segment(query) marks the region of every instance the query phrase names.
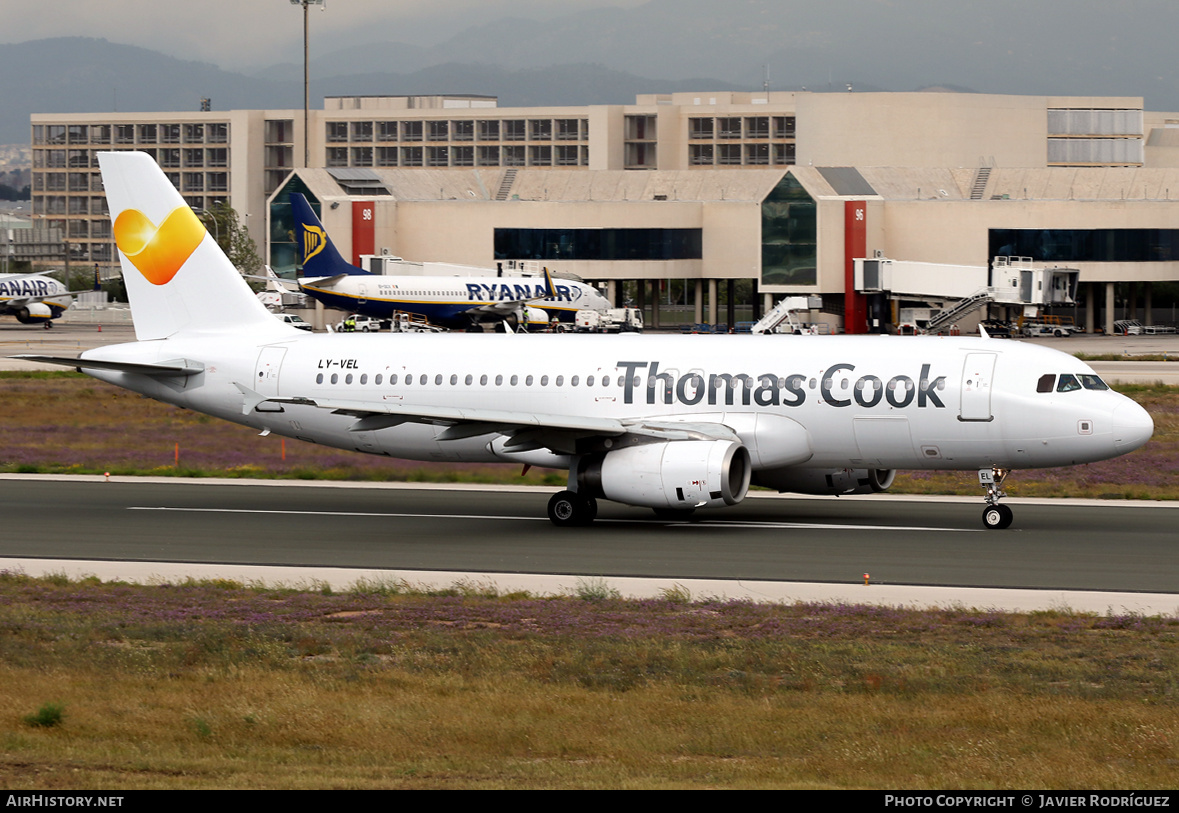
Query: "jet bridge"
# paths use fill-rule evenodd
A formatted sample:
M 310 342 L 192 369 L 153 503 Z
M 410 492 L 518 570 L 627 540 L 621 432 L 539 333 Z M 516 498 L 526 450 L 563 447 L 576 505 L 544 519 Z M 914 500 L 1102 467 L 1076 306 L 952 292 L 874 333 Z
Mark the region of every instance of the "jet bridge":
M 1031 258 L 997 256 L 991 266 L 968 266 L 902 261 L 883 258 L 855 259 L 855 284 L 858 291 L 867 294 L 884 294 L 893 299 L 921 300 L 942 303 L 942 310 L 933 314 L 926 326 L 926 331 L 933 332 L 953 324 L 978 308 L 991 303 L 1023 307 L 1025 316 L 1034 316 L 1042 307 L 1074 304 L 1079 275 L 1078 269 L 1037 267 Z

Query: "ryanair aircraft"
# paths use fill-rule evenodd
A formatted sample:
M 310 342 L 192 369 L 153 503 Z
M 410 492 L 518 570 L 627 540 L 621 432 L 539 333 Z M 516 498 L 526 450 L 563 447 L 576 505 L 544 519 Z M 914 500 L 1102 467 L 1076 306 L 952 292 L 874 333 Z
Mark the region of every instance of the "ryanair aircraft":
M 0 314 L 14 316 L 21 324 L 42 324 L 47 328 L 52 327 L 54 319 L 58 318 L 72 303 L 73 299 L 67 287 L 48 275 L 31 274 L 0 274 Z
M 303 274 L 298 280 L 299 290 L 330 307 L 387 320 L 397 311 L 419 314 L 438 326 L 456 329 L 467 329 L 486 323 L 508 322 L 514 326 L 547 325 L 551 318 L 572 324 L 579 309 L 601 310 L 610 307 L 609 301 L 590 285 L 569 280 L 554 280 L 546 273 L 544 277 L 467 277 L 397 276 L 374 274 L 352 265 L 341 256 L 303 195 L 292 192 L 290 201 L 299 232 L 296 242 Z
M 365 453 L 422 460 L 520 463 L 568 470 L 568 486 L 549 500 L 548 517 L 558 526 L 585 525 L 594 519 L 599 498 L 651 508 L 667 519 L 740 503 L 751 484 L 813 495 L 886 491 L 897 469 L 977 470 L 985 490 L 984 526 L 1006 528 L 1013 519 L 1002 488 L 1009 470 L 1071 465 L 1116 457 L 1144 445 L 1153 432 L 1152 419 L 1137 403 L 1110 390 L 1086 363 L 1038 345 L 966 337 L 804 336 L 571 336 L 560 341 L 528 335 L 310 335 L 280 323 L 260 304 L 149 155 L 120 151 L 98 155 L 139 341 L 87 350 L 80 358 L 22 356 L 58 363 L 150 397 L 273 433 Z

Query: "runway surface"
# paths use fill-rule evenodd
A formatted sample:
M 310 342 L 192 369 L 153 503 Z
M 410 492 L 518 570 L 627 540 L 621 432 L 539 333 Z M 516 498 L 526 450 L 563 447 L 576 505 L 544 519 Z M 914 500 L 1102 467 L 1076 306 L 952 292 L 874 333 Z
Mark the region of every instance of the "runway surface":
M 580 579 L 605 577 L 629 594 L 654 594 L 672 584 L 688 584 L 694 595 L 730 595 L 1006 607 L 1070 607 L 1174 613 L 1179 609 L 1179 561 L 1174 542 L 1177 505 L 1063 500 L 1011 501 L 1016 524 L 1005 532 L 981 528 L 982 500 L 881 496 L 839 499 L 757 496 L 732 509 L 703 513 L 696 523 L 663 523 L 646 510 L 602 502 L 598 522 L 589 528 L 555 529 L 544 514 L 550 490 L 305 484 L 268 482 L 70 478 L 4 476 L 0 482 L 0 504 L 7 522 L 0 546 L 0 568 L 116 574 L 127 578 L 226 575 L 272 581 L 327 580 L 343 586 L 363 577 L 386 576 L 435 585 L 482 578 L 512 589 L 559 592 Z

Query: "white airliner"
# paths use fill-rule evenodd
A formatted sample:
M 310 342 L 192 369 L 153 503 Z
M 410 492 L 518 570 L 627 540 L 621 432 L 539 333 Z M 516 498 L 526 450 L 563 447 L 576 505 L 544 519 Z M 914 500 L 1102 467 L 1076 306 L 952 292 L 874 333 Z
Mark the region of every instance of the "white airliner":
M 296 241 L 303 275 L 298 280 L 299 290 L 330 307 L 388 320 L 397 311 L 421 315 L 437 326 L 456 329 L 469 329 L 487 323 L 506 323 L 523 328 L 545 326 L 552 319 L 572 324 L 578 310 L 603 310 L 610 307 L 609 301 L 592 286 L 571 280 L 554 279 L 546 272 L 545 277 L 474 277 L 400 276 L 373 274 L 350 264 L 341 256 L 303 195 L 292 192 L 290 202 L 299 233 Z
M 26 274 L 0 274 L 0 315 L 12 315 L 23 324 L 43 324 L 47 328 L 52 327 L 52 320 L 58 318 L 74 301 L 67 287 L 52 277 L 43 274 L 30 273 Z
M 1154 431 L 1150 415 L 1133 401 L 1112 391 L 1082 361 L 1044 347 L 979 338 L 906 338 L 875 336 L 571 336 L 560 338 L 521 335 L 310 335 L 279 323 L 260 303 L 148 155 L 121 151 L 98 155 L 139 341 L 87 350 L 80 358 L 22 356 L 71 366 L 100 379 L 163 401 L 274 433 L 359 452 L 422 460 L 522 463 L 569 470 L 568 487 L 549 500 L 548 517 L 559 526 L 588 524 L 601 498 L 650 508 L 666 518 L 742 502 L 751 483 L 810 495 L 885 491 L 899 468 L 977 470 L 986 489 L 985 527 L 1008 527 L 1012 511 L 999 502 L 1008 470 L 1070 465 L 1116 457 L 1144 445 Z

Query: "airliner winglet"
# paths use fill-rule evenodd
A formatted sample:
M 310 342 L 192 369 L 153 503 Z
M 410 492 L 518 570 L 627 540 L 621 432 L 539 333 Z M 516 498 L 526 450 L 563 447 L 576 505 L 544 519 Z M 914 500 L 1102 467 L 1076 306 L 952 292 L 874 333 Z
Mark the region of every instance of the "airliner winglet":
M 410 459 L 511 463 L 567 470 L 568 486 L 549 499 L 548 517 L 558 527 L 586 525 L 594 520 L 600 498 L 653 509 L 664 520 L 741 503 L 751 485 L 808 494 L 872 493 L 888 490 L 897 469 L 977 470 L 984 492 L 984 527 L 1005 529 L 1013 520 L 1002 486 L 1012 470 L 1070 465 L 1112 458 L 1140 448 L 1152 436 L 1153 422 L 1142 406 L 1110 389 L 1082 360 L 1040 346 L 967 337 L 795 336 L 515 336 L 448 334 L 377 335 L 309 334 L 281 324 L 262 307 L 214 242 L 182 226 L 176 252 L 166 245 L 150 260 L 129 260 L 141 243 L 118 241 L 138 341 L 88 350 L 80 358 L 26 357 L 76 367 L 92 377 L 174 404 L 277 434 L 350 450 Z M 120 152 L 98 154 L 113 218 L 134 210 L 143 223 L 162 224 L 184 201 L 147 154 Z

